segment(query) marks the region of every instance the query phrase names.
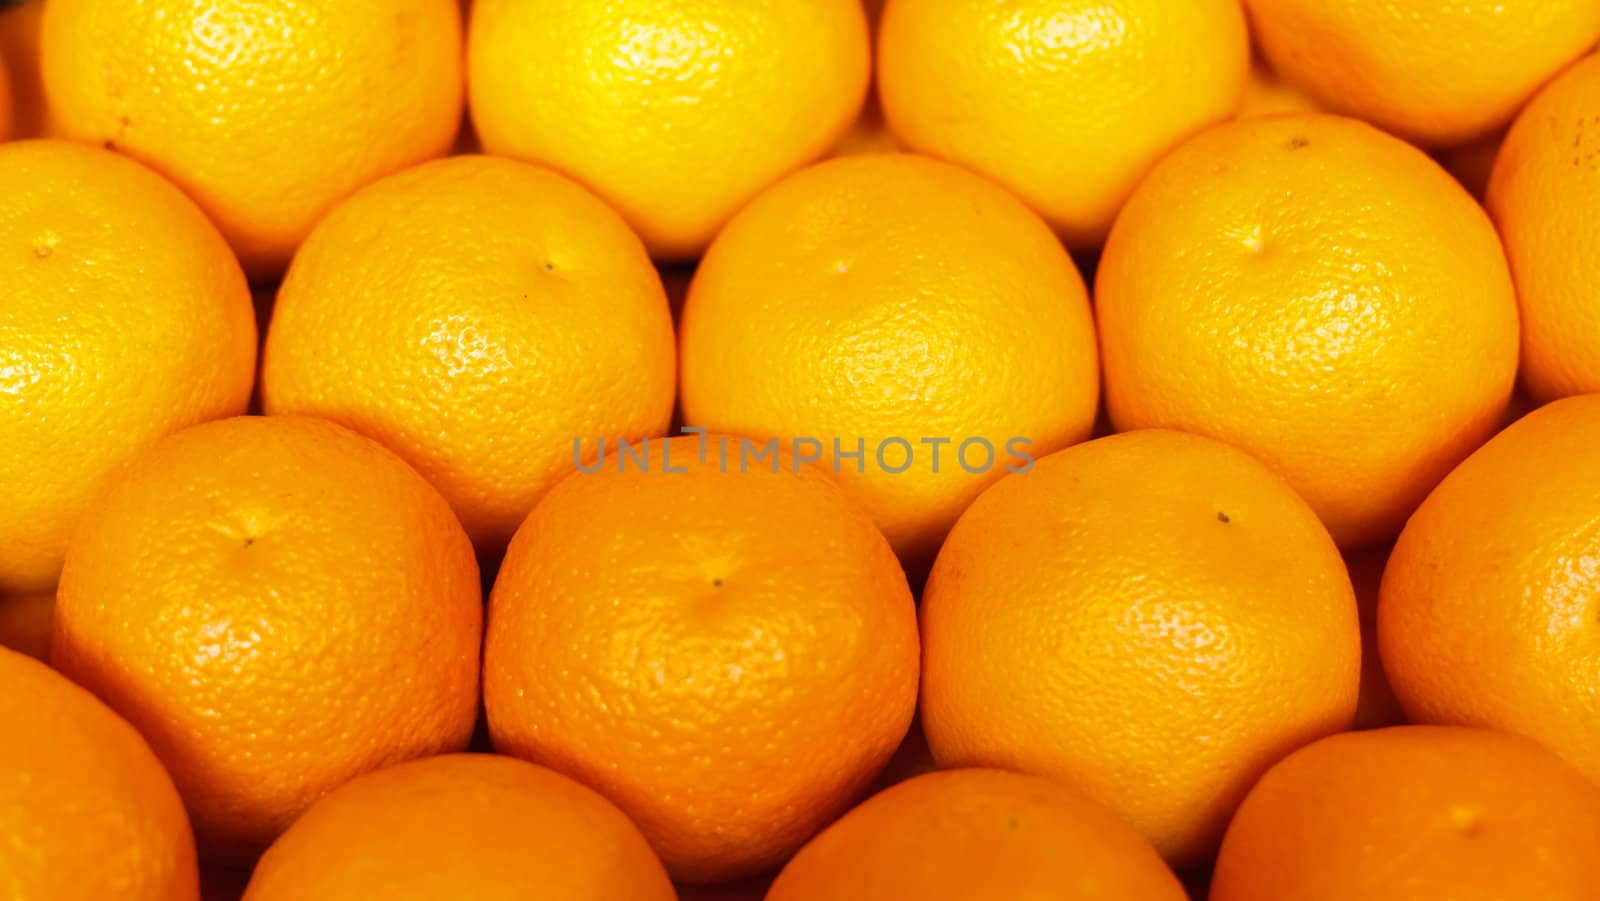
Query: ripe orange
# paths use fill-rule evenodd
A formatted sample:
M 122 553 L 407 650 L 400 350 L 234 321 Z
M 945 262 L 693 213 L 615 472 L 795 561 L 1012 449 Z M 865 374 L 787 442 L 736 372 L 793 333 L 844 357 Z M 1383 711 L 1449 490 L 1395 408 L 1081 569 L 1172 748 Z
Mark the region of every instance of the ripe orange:
M 1096 300 L 1109 412 L 1118 430 L 1165 426 L 1208 435 L 1249 451 L 1279 472 L 1311 503 L 1342 547 L 1357 548 L 1390 540 L 1433 485 L 1494 431 L 1508 403 L 1517 366 L 1517 307 L 1504 253 L 1485 213 L 1439 166 L 1419 151 L 1364 124 L 1334 116 L 1304 115 L 1238 121 L 1212 130 L 1167 156 L 1140 187 L 1119 219 L 1098 270 Z
M 649 442 L 646 472 L 611 451 L 596 474 L 572 474 L 546 495 L 514 538 L 491 595 L 483 684 L 494 747 L 566 773 L 601 791 L 635 820 L 678 880 L 691 883 L 727 881 L 767 872 L 850 805 L 890 757 L 907 729 L 915 703 L 919 648 L 912 597 L 887 541 L 826 473 L 783 456 L 742 466 L 736 439 L 724 462 L 720 435 Z
M 1593 301 L 1595 285 L 1600 278 L 1600 251 L 1592 239 L 1600 230 L 1600 54 L 1572 68 L 1539 94 L 1521 115 L 1505 141 L 1491 177 L 1486 201 L 1503 237 L 1517 287 L 1523 323 L 1523 381 L 1537 401 L 1600 391 L 1600 318 Z
M 58 598 L 52 653 L 56 667 L 94 692 L 141 730 L 175 778 L 208 858 L 247 862 L 319 796 L 356 775 L 396 761 L 466 747 L 476 715 L 481 613 L 478 574 L 469 541 L 440 496 L 392 453 L 346 429 L 320 420 L 276 417 L 232 419 L 195 427 L 165 439 L 141 457 L 86 513 L 69 550 Z
M 1346 564 L 1356 597 L 1361 623 L 1362 647 L 1360 692 L 1354 724 L 1355 729 L 1370 729 L 1402 724 L 1405 718 L 1386 676 L 1378 646 L 1377 630 L 1378 606 L 1382 576 L 1391 548 L 1388 544 L 1347 555 Z
M 1113 814 L 1061 783 L 997 770 L 969 769 L 926 774 L 882 792 L 856 808 L 808 844 L 782 871 L 766 901 L 854 901 L 865 897 L 885 901 L 1015 901 L 1079 901 L 1090 897 L 1124 901 L 1185 901 L 1183 888 L 1146 841 Z
M 471 18 L 469 82 L 473 120 L 488 152 L 541 162 L 582 182 L 620 211 L 659 259 L 687 259 L 699 256 L 719 228 L 754 194 L 788 172 L 824 154 L 852 124 L 866 94 L 871 66 L 867 26 L 858 0 L 740 0 L 643 0 L 623 5 L 580 0 L 528 3 L 517 0 L 478 0 Z
M 890 127 L 908 148 L 961 164 L 1005 184 L 1040 212 L 1077 249 L 1099 247 L 1117 212 L 1151 164 L 1188 135 L 1235 113 L 1251 66 L 1246 23 L 1237 0 L 1017 0 L 999 5 L 991 0 L 889 0 L 879 36 L 878 86 Z
M 716 431 L 811 440 L 799 452 L 816 452 L 866 507 L 915 575 L 925 571 L 944 535 L 967 504 L 1025 454 L 1040 456 L 1088 437 L 1099 398 L 1097 353 L 1086 291 L 1073 262 L 1043 222 L 1004 190 L 955 167 L 907 154 L 836 159 L 795 174 L 755 199 L 722 233 L 697 271 L 681 321 L 682 406 L 686 422 Z
M 93 493 L 123 461 L 166 434 L 194 423 L 244 412 L 254 375 L 256 336 L 247 283 L 222 238 L 183 194 L 142 166 L 105 151 L 64 142 L 24 141 L 0 146 L 0 239 L 8 249 L 0 264 L 0 397 L 0 527 L 0 594 L 50 590 L 57 578 L 70 531 Z
M 216 222 L 253 277 L 275 278 L 314 223 L 338 200 L 370 181 L 449 150 L 459 124 L 463 92 L 459 12 L 453 0 L 299 0 L 293 3 L 242 3 L 225 0 L 49 0 L 41 40 L 44 77 L 52 111 L 67 136 L 110 146 L 146 162 L 185 189 Z
M 442 492 L 480 547 L 502 550 L 539 496 L 573 465 L 573 442 L 660 435 L 669 425 L 674 403 L 675 353 L 672 321 L 660 281 L 643 247 L 616 214 L 581 187 L 547 170 L 502 158 L 464 157 L 432 162 L 372 185 L 336 208 L 308 237 L 277 297 L 264 358 L 262 388 L 265 411 L 328 417 L 380 441 L 411 463 Z
M 921 717 L 934 757 L 943 766 L 989 766 L 1064 779 L 1125 817 L 1178 867 L 1197 863 L 1213 850 L 1234 807 L 1260 772 L 1295 747 L 1350 726 L 1358 697 L 1360 640 L 1355 600 L 1338 551 L 1308 506 L 1280 479 L 1242 452 L 1205 438 L 1169 431 L 1142 431 L 1098 440 L 1043 458 L 1027 473 L 1007 477 L 985 492 L 962 517 L 938 556 L 922 599 L 923 671 Z
M 1600 779 L 1600 698 L 1592 689 L 1600 678 L 1600 651 L 1595 648 L 1593 624 L 1600 606 L 1600 573 L 1593 562 L 1600 553 L 1600 531 L 1593 512 L 1600 503 L 1600 395 L 1562 400 L 1533 412 L 1501 433 L 1445 479 L 1410 520 L 1385 570 L 1379 609 L 1379 638 L 1384 663 L 1397 697 L 1413 721 L 1492 727 L 1527 735 L 1560 753 L 1593 778 Z
M 41 663 L 0 648 L 0 721 L 6 735 L 0 748 L 0 898 L 63 901 L 199 901 L 199 887 L 194 841 L 181 803 L 170 779 L 140 735 L 93 697 Z
M 1245 0 L 1260 48 L 1273 66 L 1329 109 L 1371 121 L 1387 131 L 1427 147 L 1452 146 L 1481 138 L 1507 123 L 1545 81 L 1600 40 L 1600 5 L 1590 0 L 1465 0 L 1461 2 L 1412 4 L 1373 0 Z
M 1543 901 L 1591 901 L 1600 885 L 1600 791 L 1555 756 L 1525 739 L 1494 732 L 1444 727 L 1402 727 L 1333 736 L 1295 753 L 1269 771 L 1241 805 L 1224 841 L 1212 884 L 1210 901 L 1415 901 L 1419 899 L 1539 899 Z
M 377 897 L 398 901 L 452 898 L 558 901 L 674 901 L 675 895 L 664 869 L 637 828 L 610 803 L 591 790 L 549 770 L 506 757 L 459 754 L 408 762 L 357 778 L 319 801 L 272 846 L 255 870 L 244 901 L 362 901 Z

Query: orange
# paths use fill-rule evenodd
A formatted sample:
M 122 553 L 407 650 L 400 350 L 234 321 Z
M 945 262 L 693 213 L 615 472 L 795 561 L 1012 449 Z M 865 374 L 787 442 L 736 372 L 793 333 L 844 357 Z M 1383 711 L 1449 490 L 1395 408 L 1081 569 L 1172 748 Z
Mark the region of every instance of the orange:
M 1600 40 L 1600 5 L 1590 0 L 1464 0 L 1447 3 L 1394 3 L 1387 0 L 1245 0 L 1260 49 L 1275 68 L 1333 111 L 1361 118 L 1426 148 L 1469 143 L 1506 124 L 1545 81 Z
M 1346 556 L 1346 563 L 1357 601 L 1361 624 L 1362 648 L 1360 692 L 1354 726 L 1358 729 L 1369 729 L 1402 724 L 1404 715 L 1385 674 L 1378 646 L 1377 629 L 1378 606 L 1382 576 L 1391 549 L 1390 545 L 1382 545 Z
M 1212 882 L 1210 901 L 1413 901 L 1417 899 L 1589 901 L 1600 884 L 1600 791 L 1556 757 L 1527 740 L 1490 731 L 1416 726 L 1333 736 L 1295 753 L 1268 772 L 1244 802 L 1229 829 Z
M 469 46 L 469 83 L 473 121 L 488 152 L 541 162 L 584 183 L 622 213 L 658 259 L 688 259 L 699 256 L 720 227 L 753 195 L 786 173 L 826 153 L 855 119 L 867 91 L 871 65 L 867 25 L 858 0 L 639 0 L 624 5 L 580 0 L 478 0 L 472 15 Z
M 4 142 L 12 137 L 14 122 L 12 91 L 7 73 L 6 62 L 3 53 L 0 53 L 0 142 Z M 5 49 L 0 45 L 0 50 Z
M 721 234 L 696 273 L 680 326 L 681 402 L 686 422 L 717 431 L 799 440 L 799 455 L 817 454 L 869 511 L 914 574 L 924 572 L 944 535 L 968 503 L 1009 469 L 1089 436 L 1099 393 L 1097 353 L 1086 291 L 1073 262 L 1042 221 L 1005 190 L 952 166 L 907 154 L 834 159 L 796 174 L 758 197 Z
M 458 754 L 413 761 L 359 777 L 320 800 L 275 843 L 259 863 L 244 897 L 248 901 L 359 901 L 379 897 L 395 901 L 467 898 L 488 901 L 537 898 L 543 901 L 676 901 L 666 873 L 637 828 L 610 803 L 591 790 L 549 770 L 502 756 Z
M 1600 679 L 1600 647 L 1593 624 L 1600 615 L 1600 573 L 1593 562 L 1600 553 L 1600 533 L 1593 513 L 1600 501 L 1600 395 L 1562 400 L 1533 412 L 1500 434 L 1448 476 L 1414 515 L 1399 540 L 1384 574 L 1379 607 L 1379 640 L 1386 671 L 1404 709 L 1414 721 L 1489 727 L 1527 735 L 1556 751 L 1600 781 L 1600 699 L 1591 689 Z
M 694 884 L 727 881 L 768 872 L 851 804 L 895 751 L 913 715 L 918 669 L 918 643 L 912 597 L 887 541 L 826 473 L 781 454 L 763 462 L 741 461 L 738 440 L 715 435 L 651 441 L 631 458 L 612 448 L 590 473 L 570 475 L 547 494 L 514 538 L 491 594 L 483 686 L 494 747 L 574 777 L 610 798 L 638 823 L 676 879 Z
M 378 440 L 405 458 L 442 492 L 480 547 L 502 549 L 540 495 L 573 465 L 574 440 L 633 439 L 665 432 L 674 406 L 675 352 L 672 321 L 660 281 L 642 245 L 615 213 L 581 187 L 547 170 L 514 161 L 484 157 L 463 157 L 429 163 L 371 185 L 335 209 L 308 237 L 277 296 L 265 351 L 262 384 L 265 412 L 310 414 L 335 420 Z
M 158 443 L 94 502 L 73 538 L 58 596 L 52 651 L 54 664 L 139 727 L 174 777 L 208 858 L 244 863 L 256 854 L 319 796 L 354 776 L 392 762 L 466 747 L 476 715 L 481 616 L 478 574 L 470 543 L 440 496 L 393 454 L 348 430 L 320 420 L 278 417 L 231 419 L 187 429 Z
M 0 743 L 0 898 L 60 901 L 199 901 L 199 887 L 194 842 L 184 810 L 171 780 L 138 732 L 93 697 L 41 663 L 14 652 L 0 648 L 0 720 L 7 736 Z
M 52 125 L 42 83 L 39 61 L 39 36 L 44 6 L 43 0 L 24 0 L 13 4 L 0 3 L 0 85 L 9 80 L 13 138 L 39 137 L 52 133 Z M 5 88 L 0 88 L 0 108 L 6 105 Z M 5 128 L 0 125 L 0 134 L 4 134 Z
M 878 87 L 890 126 L 907 148 L 955 162 L 1001 182 L 1033 206 L 1077 249 L 1096 249 L 1104 240 L 1118 210 L 1153 162 L 1190 134 L 1235 113 L 1251 66 L 1247 27 L 1238 0 L 1010 0 L 888 0 L 879 37 Z
M 65 135 L 111 147 L 146 162 L 185 189 L 216 222 L 254 278 L 279 276 L 297 245 L 333 203 L 370 181 L 449 150 L 459 124 L 463 93 L 459 11 L 453 0 L 299 0 L 293 3 L 242 3 L 229 0 L 48 0 L 41 39 L 44 78 L 52 111 Z
M 1077 901 L 1096 897 L 1124 901 L 1183 901 L 1188 896 L 1148 843 L 1118 818 L 1065 785 L 1029 776 L 995 770 L 969 769 L 927 774 L 886 790 L 856 808 L 808 844 L 782 871 L 766 901 L 854 901 L 865 897 L 887 901 L 1015 901 Z
M 25 141 L 0 146 L 0 284 L 0 397 L 0 525 L 0 594 L 48 591 L 56 582 L 69 534 L 90 497 L 123 462 L 160 437 L 188 425 L 245 411 L 254 376 L 256 336 L 247 283 L 222 238 L 183 194 L 143 167 L 111 153 L 70 143 Z
M 1305 115 L 1237 121 L 1200 135 L 1161 162 L 1130 201 L 1113 232 L 1097 273 L 1096 300 L 1110 417 L 1119 430 L 1164 426 L 1204 434 L 1249 451 L 1283 475 L 1317 511 L 1341 546 L 1354 549 L 1392 539 L 1432 486 L 1495 430 L 1511 395 L 1517 361 L 1517 312 L 1509 271 L 1494 228 L 1483 211 L 1448 174 L 1421 152 L 1360 122 L 1333 116 Z
M 1590 239 L 1600 231 L 1600 58 L 1597 54 L 1571 69 L 1538 95 L 1515 124 L 1501 149 L 1488 189 L 1487 204 L 1501 232 L 1517 286 L 1523 325 L 1523 380 L 1536 401 L 1543 402 L 1566 396 L 1600 391 L 1600 316 L 1593 302 L 1594 287 L 1600 276 L 1600 251 Z
M 1256 777 L 1286 752 L 1350 725 L 1357 705 L 1361 643 L 1355 600 L 1338 551 L 1308 506 L 1280 479 L 1242 452 L 1205 438 L 1153 429 L 1097 440 L 1041 459 L 1028 473 L 1009 476 L 984 493 L 963 516 L 939 554 L 922 599 L 923 670 L 921 719 L 939 765 L 996 767 L 1068 780 L 1130 822 L 1176 866 L 1196 865 L 1214 850 L 1231 812 Z

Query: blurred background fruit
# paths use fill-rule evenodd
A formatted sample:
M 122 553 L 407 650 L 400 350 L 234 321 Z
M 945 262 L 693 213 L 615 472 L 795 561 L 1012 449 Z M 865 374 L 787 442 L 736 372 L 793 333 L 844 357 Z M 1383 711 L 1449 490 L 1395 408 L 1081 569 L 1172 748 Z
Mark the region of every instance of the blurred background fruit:
M 1244 801 L 1228 830 L 1212 883 L 1210 901 L 1312 901 L 1525 898 L 1568 901 L 1593 898 L 1600 881 L 1600 791 L 1557 757 L 1525 739 L 1493 732 L 1445 727 L 1401 727 L 1330 737 L 1294 753 L 1267 773 Z
M 1040 456 L 1088 437 L 1098 401 L 1097 351 L 1086 290 L 1073 262 L 1041 220 L 998 186 L 947 164 L 908 155 L 875 155 L 833 160 L 797 173 L 759 196 L 723 231 L 698 270 L 681 320 L 681 403 L 686 422 L 719 432 L 814 440 L 823 462 L 872 513 L 916 580 L 924 573 L 946 532 L 969 502 L 1017 461 L 1013 451 Z M 864 458 L 835 457 L 835 440 L 846 454 L 864 446 Z
M 247 863 L 320 795 L 358 774 L 392 762 L 466 747 L 477 711 L 482 605 L 471 545 L 443 499 L 400 459 L 369 440 L 329 422 L 291 417 L 233 419 L 196 427 L 165 439 L 140 458 L 87 512 L 70 548 L 58 599 L 52 662 L 136 725 L 168 767 L 189 809 L 203 853 L 225 863 Z
M 12 136 L 15 125 L 14 121 L 12 92 L 3 46 L 0 46 L 0 142 L 9 140 Z
M 1340 545 L 1350 550 L 1391 540 L 1434 484 L 1496 430 L 1511 394 L 1517 362 L 1517 312 L 1510 275 L 1498 238 L 1484 211 L 1438 165 L 1418 150 L 1352 119 L 1310 115 L 1241 120 L 1206 132 L 1164 159 L 1125 207 L 1099 265 L 1095 296 L 1110 416 L 1119 430 L 1164 426 L 1204 434 L 1250 451 L 1284 476 L 1316 510 Z
M 513 540 L 491 595 L 483 688 L 495 748 L 571 775 L 610 798 L 637 822 L 676 879 L 690 884 L 728 881 L 769 872 L 858 798 L 904 737 L 915 706 L 919 651 L 913 602 L 898 562 L 872 523 L 826 473 L 784 457 L 769 467 L 722 464 L 718 436 L 688 437 L 650 443 L 648 473 L 631 464 L 621 473 L 615 459 L 596 474 L 573 474 L 546 495 Z
M 1327 109 L 1366 120 L 1398 136 L 1428 148 L 1458 145 L 1485 137 L 1506 124 L 1542 84 L 1600 40 L 1600 5 L 1591 0 L 1466 0 L 1462 2 L 1394 3 L 1383 0 L 1245 0 L 1259 47 L 1276 70 L 1308 92 Z
M 137 732 L 93 697 L 41 663 L 14 652 L 0 648 L 0 719 L 6 734 L 0 745 L 0 896 L 18 899 L 118 899 L 122 901 L 197 901 L 199 889 L 194 842 L 183 808 L 170 778 Z
M 147 163 L 186 190 L 215 221 L 253 278 L 276 278 L 313 225 L 335 202 L 370 181 L 448 151 L 455 138 L 463 100 L 460 14 L 453 0 L 300 0 L 294 3 L 241 3 L 228 0 L 49 0 L 41 43 L 45 82 L 52 111 L 66 136 L 111 147 Z
M 11 250 L 0 265 L 0 397 L 0 499 L 0 595 L 49 591 L 56 582 L 70 532 L 91 497 L 123 462 L 162 436 L 194 423 L 244 412 L 254 378 L 256 335 L 244 276 L 215 229 L 182 193 L 140 165 L 100 149 L 53 141 L 23 141 L 0 145 L 0 237 Z
M 864 897 L 892 901 L 1014 901 L 1073 901 L 1094 897 L 1134 901 L 1185 901 L 1184 889 L 1147 842 L 1116 816 L 1062 783 L 998 770 L 965 769 L 923 775 L 882 792 L 851 811 L 802 849 L 778 877 L 766 901 L 853 901 Z
M 440 899 L 582 901 L 609 899 L 636 901 L 676 901 L 666 873 L 637 828 L 616 807 L 591 790 L 550 770 L 506 757 L 459 754 L 408 762 L 359 777 L 319 801 L 265 853 L 244 896 L 247 901 L 355 901 L 379 897 L 393 901 L 436 901 Z
M 1096 440 L 1058 453 L 988 489 L 963 516 L 941 551 L 922 599 L 923 672 L 921 716 L 934 757 L 943 767 L 990 766 L 1063 779 L 1123 816 L 1178 867 L 1200 864 L 1213 852 L 1234 807 L 1260 773 L 1292 749 L 1350 726 L 1358 699 L 1360 640 L 1355 599 L 1337 549 L 1308 506 L 1280 479 L 1242 452 L 1205 438 L 1167 431 L 1146 431 Z
M 517 0 L 478 0 L 473 11 L 469 47 L 469 83 L 473 121 L 489 152 L 543 163 L 584 183 L 621 212 L 658 259 L 679 260 L 699 256 L 721 225 L 757 192 L 788 172 L 824 155 L 856 118 L 868 88 L 872 60 L 866 20 L 858 0 L 741 0 L 644 0 L 624 5 L 578 0 L 528 3 Z
M 676 364 L 673 327 L 662 285 L 644 249 L 618 216 L 579 185 L 540 167 L 491 157 L 464 157 L 430 163 L 378 182 L 334 209 L 303 245 L 277 297 L 263 362 L 262 389 L 265 412 L 315 415 L 339 422 L 385 444 L 412 464 L 445 496 L 480 549 L 496 557 L 542 493 L 573 467 L 575 439 L 590 453 L 598 442 L 663 434 L 673 411 Z
M 1592 687 L 1600 682 L 1600 656 L 1593 645 L 1600 598 L 1600 528 L 1594 513 L 1600 503 L 1600 395 L 1565 399 L 1535 411 L 1497 436 L 1446 478 L 1410 520 L 1385 570 L 1379 609 L 1379 637 L 1384 664 L 1398 698 L 1412 721 L 1496 728 L 1529 736 L 1561 754 L 1591 777 L 1600 779 L 1600 701 Z
M 43 16 L 44 0 L 21 0 L 21 2 L 0 2 L 0 81 L 9 81 L 13 138 L 41 137 L 53 134 L 53 124 L 45 97 L 39 62 L 39 33 Z
M 1503 145 L 1489 185 L 1487 204 L 1501 231 L 1517 287 L 1523 323 L 1522 372 L 1524 382 L 1537 401 L 1600 391 L 1600 311 L 1594 301 L 1596 284 L 1600 284 L 1600 249 L 1592 238 L 1600 232 L 1600 58 L 1597 54 L 1569 70 L 1536 97 L 1519 118 Z
M 1155 160 L 1190 134 L 1232 115 L 1239 105 L 1251 61 L 1246 24 L 1237 0 L 1070 0 L 888 0 L 878 45 L 879 91 L 891 129 L 908 148 L 964 165 L 1007 186 L 1040 212 L 1075 250 L 1096 249 L 1104 240 L 1118 209 Z

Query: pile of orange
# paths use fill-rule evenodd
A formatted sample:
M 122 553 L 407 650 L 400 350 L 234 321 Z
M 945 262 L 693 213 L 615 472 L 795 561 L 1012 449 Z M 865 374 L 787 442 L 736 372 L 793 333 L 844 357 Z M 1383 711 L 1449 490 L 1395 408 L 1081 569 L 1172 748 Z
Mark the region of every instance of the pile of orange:
M 1180 901 L 1600 899 L 1600 18 L 1594 0 L 1391 4 L 1374 0 L 253 0 L 0 0 L 0 897 L 40 901 L 324 901 L 542 898 L 554 901 Z

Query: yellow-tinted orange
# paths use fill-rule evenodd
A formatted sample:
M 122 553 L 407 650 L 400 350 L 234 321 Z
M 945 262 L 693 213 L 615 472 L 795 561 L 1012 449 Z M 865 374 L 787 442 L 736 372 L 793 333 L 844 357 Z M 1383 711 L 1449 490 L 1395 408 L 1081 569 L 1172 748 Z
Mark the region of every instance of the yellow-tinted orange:
M 1497 429 L 1516 378 L 1518 331 L 1515 295 L 1499 238 L 1484 212 L 1446 172 L 1420 151 L 1357 121 L 1323 114 L 1238 120 L 1198 136 L 1162 161 L 1125 207 L 1099 266 L 1095 297 L 1110 417 L 1119 430 L 1164 426 L 1208 435 L 1247 450 L 1277 470 L 1312 504 L 1342 547 L 1355 548 L 1391 540 L 1434 484 Z
M 473 119 L 487 151 L 543 163 L 584 183 L 621 212 L 659 259 L 689 259 L 699 256 L 719 228 L 753 195 L 791 170 L 823 155 L 851 125 L 866 95 L 871 67 L 867 25 L 858 0 L 641 0 L 623 5 L 587 0 L 477 0 L 473 11 L 469 47 L 469 82 Z
M 573 466 L 573 442 L 637 438 L 664 433 L 674 408 L 675 367 L 674 329 L 661 283 L 642 245 L 615 213 L 577 184 L 537 166 L 490 157 L 462 157 L 430 163 L 376 183 L 337 207 L 308 237 L 276 299 L 264 359 L 261 393 L 267 413 L 297 413 L 330 418 L 378 440 L 405 458 L 443 493 L 479 546 L 497 554 L 545 490 Z
M 0 743 L 0 898 L 60 901 L 199 901 L 199 886 L 194 841 L 176 789 L 147 744 L 134 729 L 86 692 L 43 664 L 0 647 L 0 718 L 6 736 Z
M 1506 734 L 1470 729 L 1414 726 L 1334 736 L 1294 753 L 1267 773 L 1242 804 L 1223 843 L 1211 887 L 1210 901 L 1415 901 L 1419 899 L 1540 899 L 1544 901 L 1589 901 L 1600 886 L 1600 791 L 1564 762 L 1530 741 Z
M 925 774 L 872 797 L 815 838 L 786 866 L 767 896 L 767 901 L 853 901 L 864 898 L 895 901 L 1071 901 L 1097 897 L 1125 901 L 1183 901 L 1188 896 L 1151 846 L 1116 816 L 1062 783 L 998 770 L 966 769 Z
M 784 457 L 742 468 L 735 449 L 724 465 L 721 436 L 691 437 L 649 443 L 646 471 L 610 450 L 596 474 L 574 473 L 548 493 L 515 536 L 491 594 L 483 685 L 494 747 L 571 775 L 609 797 L 637 822 L 677 879 L 693 883 L 726 881 L 768 872 L 850 805 L 894 752 L 913 714 L 918 670 L 918 643 L 912 598 L 893 552 L 867 516 L 825 472 Z
M 1521 115 L 1504 142 L 1491 176 L 1486 201 L 1503 237 L 1517 288 L 1523 324 L 1522 379 L 1537 402 L 1600 391 L 1600 314 L 1594 302 L 1595 285 L 1600 283 L 1600 250 L 1591 238 L 1600 232 L 1600 54 L 1573 67 L 1539 94 Z
M 637 828 L 609 802 L 588 788 L 549 770 L 504 756 L 455 754 L 404 763 L 357 778 L 316 803 L 263 856 L 244 895 L 245 901 L 435 901 L 446 898 L 470 898 L 476 901 L 602 901 L 676 901 L 664 869 Z
M 1600 40 L 1600 5 L 1590 0 L 1463 0 L 1459 2 L 1399 3 L 1380 0 L 1245 0 L 1260 49 L 1276 69 L 1315 97 L 1327 109 L 1364 119 L 1390 132 L 1427 147 L 1451 146 L 1482 138 L 1508 122 L 1544 82 Z
M 254 278 L 275 278 L 316 221 L 338 200 L 370 181 L 449 150 L 459 125 L 463 94 L 460 14 L 453 0 L 298 0 L 292 3 L 238 2 L 234 0 L 51 0 L 46 7 L 41 43 L 44 77 L 52 112 L 65 135 L 115 148 L 151 165 L 185 189 L 216 222 Z
M 1600 528 L 1593 513 L 1600 502 L 1600 396 L 1588 395 L 1555 402 L 1511 425 L 1447 477 L 1410 520 L 1386 566 L 1379 604 L 1379 640 L 1385 668 L 1402 706 L 1413 721 L 1488 727 L 1524 734 L 1557 751 L 1594 779 L 1600 779 L 1600 734 L 1591 725 L 1600 718 L 1600 699 L 1591 688 L 1600 680 L 1600 650 L 1595 623 L 1600 614 Z
M 943 766 L 984 766 L 1033 773 L 1071 782 L 1130 822 L 1177 866 L 1199 863 L 1214 849 L 1233 809 L 1259 774 L 1287 752 L 1350 725 L 1357 705 L 1361 643 L 1355 599 L 1337 549 L 1310 509 L 1283 481 L 1243 452 L 1202 437 L 1154 429 L 1101 439 L 1041 459 L 1029 472 L 1007 477 L 985 492 L 964 515 L 941 550 L 922 599 L 923 670 L 921 716 L 934 757 Z
M 1001 182 L 1033 206 L 1077 249 L 1099 247 L 1118 210 L 1150 165 L 1193 132 L 1234 114 L 1251 64 L 1246 23 L 1236 0 L 888 0 L 879 35 L 878 87 L 891 129 L 908 148 L 959 163 Z
M 70 533 L 89 498 L 123 462 L 162 436 L 189 424 L 244 412 L 255 373 L 256 333 L 247 285 L 237 263 L 216 230 L 181 192 L 142 166 L 104 150 L 58 141 L 19 141 L 0 148 L 0 399 L 0 593 L 48 591 L 56 581 Z
M 869 511 L 914 574 L 924 572 L 940 542 L 967 504 L 1025 454 L 1040 456 L 1089 436 L 1099 398 L 1097 353 L 1086 291 L 1070 257 L 1040 219 L 998 186 L 947 164 L 907 154 L 838 158 L 795 174 L 755 199 L 722 233 L 697 271 L 680 325 L 681 401 L 686 422 L 716 431 L 805 439 Z
M 88 509 L 72 541 L 58 594 L 51 662 L 137 725 L 172 774 L 194 821 L 202 850 L 208 858 L 246 863 L 321 795 L 354 776 L 393 762 L 466 747 L 475 720 L 482 616 L 478 572 L 469 541 L 442 498 L 399 458 L 372 441 L 326 421 L 292 417 L 251 417 L 204 424 L 166 438 L 144 455 Z

